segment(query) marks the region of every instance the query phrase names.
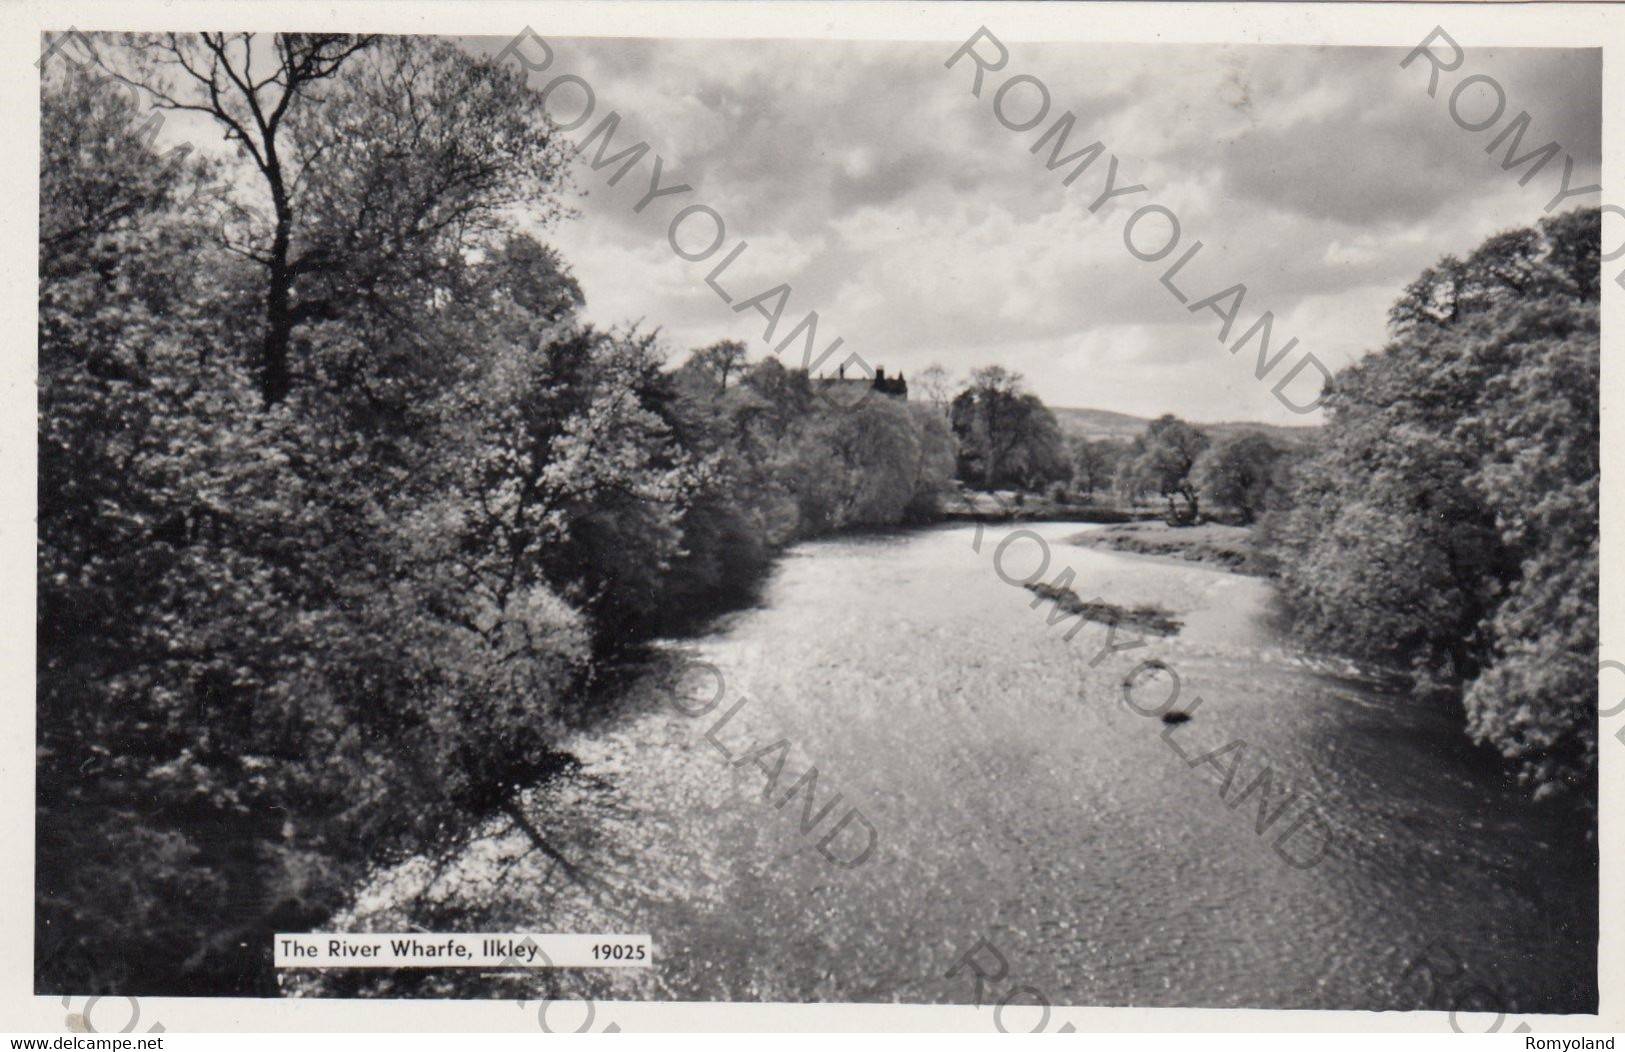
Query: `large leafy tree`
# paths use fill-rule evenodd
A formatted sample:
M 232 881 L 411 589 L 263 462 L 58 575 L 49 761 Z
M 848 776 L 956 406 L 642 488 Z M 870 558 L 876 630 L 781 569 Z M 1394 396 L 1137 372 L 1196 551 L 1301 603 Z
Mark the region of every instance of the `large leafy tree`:
M 1087 497 L 1110 486 L 1117 472 L 1122 452 L 1121 444 L 1104 439 L 1079 439 L 1072 444 L 1072 476 L 1075 487 Z
M 550 194 L 565 177 L 560 144 L 516 71 L 471 59 L 449 43 L 406 37 L 383 38 L 333 34 L 126 34 L 123 47 L 99 52 L 110 74 L 139 87 L 159 110 L 200 112 L 213 120 L 246 161 L 244 178 L 226 203 L 236 221 L 225 225 L 227 246 L 257 267 L 264 321 L 257 349 L 258 385 L 267 404 L 286 398 L 303 366 L 295 359 L 300 326 L 332 317 L 360 291 L 371 312 L 387 305 L 409 315 L 454 255 L 502 225 L 504 210 L 523 202 L 548 214 Z
M 1243 524 L 1250 524 L 1268 507 L 1278 487 L 1282 449 L 1268 437 L 1257 432 L 1249 431 L 1223 435 L 1200 455 L 1192 471 L 1192 481 L 1203 498 L 1215 505 L 1230 509 Z
M 296 216 L 295 195 L 313 155 L 294 146 L 284 127 L 310 99 L 318 83 L 331 79 L 352 56 L 370 44 L 371 38 L 329 34 L 283 34 L 258 39 L 251 33 L 168 34 L 158 36 L 128 35 L 123 49 L 105 52 L 113 61 L 102 60 L 112 75 L 142 88 L 159 109 L 198 112 L 211 116 L 258 170 L 271 207 L 270 233 L 245 253 L 262 265 L 266 271 L 265 326 L 259 361 L 261 393 L 269 403 L 285 397 L 289 386 L 288 346 L 293 326 L 292 286 L 299 268 L 292 242 Z M 254 58 L 260 59 L 261 73 L 254 72 Z
M 905 406 L 886 397 L 874 397 L 852 410 L 819 413 L 800 432 L 794 454 L 793 484 L 800 504 L 803 528 L 819 533 L 851 526 L 873 526 L 898 522 L 914 497 L 920 459 L 920 438 L 913 419 Z
M 1131 488 L 1154 492 L 1164 497 L 1168 504 L 1168 521 L 1176 523 L 1196 522 L 1200 512 L 1199 494 L 1194 472 L 1197 461 L 1209 447 L 1210 441 L 1205 433 L 1168 413 L 1150 423 L 1138 443 L 1138 452 L 1128 470 L 1132 476 Z M 1176 507 L 1175 496 L 1183 500 L 1184 508 Z
M 1600 213 L 1594 209 L 1562 213 L 1531 228 L 1494 236 L 1464 261 L 1447 257 L 1409 286 L 1391 313 L 1393 337 L 1387 347 L 1339 373 L 1331 389 L 1329 423 L 1295 474 L 1291 510 L 1274 517 L 1271 526 L 1282 562 L 1284 592 L 1306 630 L 1335 645 L 1410 661 L 1423 694 L 1461 695 L 1471 737 L 1500 751 L 1540 795 L 1568 792 L 1588 801 L 1594 793 L 1598 558 L 1598 321 Z
M 959 476 L 990 489 L 1000 484 L 1036 488 L 1069 475 L 1070 469 L 1058 421 L 1037 396 L 1027 391 L 1021 375 L 996 365 L 973 369 L 968 386 L 952 401 L 949 415 L 959 446 Z

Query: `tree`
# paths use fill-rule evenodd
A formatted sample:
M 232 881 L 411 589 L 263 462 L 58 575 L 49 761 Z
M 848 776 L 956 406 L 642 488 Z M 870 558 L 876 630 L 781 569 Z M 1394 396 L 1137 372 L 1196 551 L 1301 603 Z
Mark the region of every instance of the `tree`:
M 959 475 L 963 478 L 978 478 L 984 488 L 991 489 L 1000 484 L 1037 488 L 1050 481 L 1067 478 L 1069 471 L 1058 421 L 1036 396 L 1024 391 L 1022 376 L 997 365 L 974 369 L 969 386 L 952 403 L 950 416 L 960 450 Z
M 226 245 L 262 269 L 264 324 L 258 362 L 260 392 L 268 405 L 286 398 L 296 375 L 289 356 L 300 324 L 328 318 L 351 289 L 380 290 L 390 282 L 420 281 L 445 268 L 448 252 L 465 251 L 503 222 L 502 211 L 522 202 L 543 208 L 564 179 L 563 151 L 519 73 L 470 57 L 446 42 L 407 37 L 378 38 L 328 34 L 276 34 L 268 40 L 253 33 L 170 34 L 124 36 L 124 50 L 107 49 L 102 60 L 112 75 L 147 92 L 158 108 L 202 113 L 213 119 L 250 162 L 262 192 L 230 201 L 238 222 Z
M 1118 499 L 1130 504 L 1138 504 L 1144 502 L 1149 494 L 1148 481 L 1137 472 L 1136 467 L 1145 449 L 1145 441 L 1143 433 L 1126 442 L 1118 445 L 1112 477 L 1112 489 Z
M 938 516 L 942 499 L 951 488 L 957 457 L 956 440 L 947 418 L 939 406 L 909 403 L 908 410 L 915 427 L 918 452 L 915 464 L 912 495 L 903 512 L 904 518 L 911 521 L 926 521 Z
M 1215 505 L 1233 510 L 1243 524 L 1251 524 L 1269 505 L 1277 485 L 1276 468 L 1283 451 L 1270 439 L 1257 431 L 1225 434 L 1199 456 L 1192 473 L 1192 481 L 1202 498 Z
M 294 221 L 294 190 L 311 158 L 283 145 L 283 129 L 294 103 L 309 94 L 316 83 L 329 79 L 356 53 L 371 44 L 373 38 L 331 34 L 278 34 L 272 39 L 271 75 L 255 80 L 251 62 L 260 48 L 251 33 L 168 34 L 159 37 L 127 36 L 127 55 L 134 58 L 133 73 L 110 65 L 109 73 L 146 90 L 159 108 L 204 113 L 215 119 L 252 161 L 265 183 L 273 213 L 270 235 L 261 251 L 252 255 L 266 270 L 266 321 L 261 353 L 261 390 L 268 404 L 284 398 L 289 384 L 287 353 L 293 322 L 291 302 L 296 266 L 291 257 Z
M 1187 524 L 1199 519 L 1199 494 L 1192 474 L 1196 461 L 1210 445 L 1206 434 L 1170 414 L 1166 414 L 1149 424 L 1143 436 L 1143 448 L 1130 469 L 1134 487 L 1158 493 L 1168 501 L 1168 519 L 1170 523 Z M 1185 507 L 1182 512 L 1175 508 L 1175 496 L 1184 499 Z
M 1567 795 L 1589 802 L 1595 792 L 1597 703 L 1600 450 L 1600 337 L 1596 305 L 1556 302 L 1519 310 L 1517 322 L 1483 334 L 1511 352 L 1506 371 L 1488 386 L 1480 434 L 1488 447 L 1469 481 L 1494 516 L 1507 565 L 1517 561 L 1518 572 L 1478 630 L 1486 651 L 1483 674 L 1467 685 L 1464 695 L 1469 734 L 1513 762 L 1538 796 Z
M 1122 452 L 1120 444 L 1103 439 L 1097 440 L 1079 439 L 1072 444 L 1072 469 L 1074 485 L 1087 496 L 1093 496 L 1096 492 L 1109 487 L 1118 469 L 1118 462 Z
M 1300 628 L 1323 643 L 1410 662 L 1419 697 L 1461 697 L 1471 738 L 1498 749 L 1541 797 L 1566 792 L 1593 809 L 1595 791 L 1599 437 L 1597 308 L 1601 212 L 1587 208 L 1545 219 L 1536 227 L 1494 236 L 1463 262 L 1447 257 L 1409 286 L 1391 314 L 1391 340 L 1384 348 L 1337 374 L 1328 403 L 1330 420 L 1293 476 L 1290 508 L 1269 515 L 1285 596 Z
M 747 348 L 743 342 L 735 340 L 724 340 L 696 350 L 680 371 L 700 377 L 700 382 L 713 384 L 719 393 L 727 388 L 731 377 L 737 377 L 743 374 L 747 360 Z
M 929 405 L 946 415 L 955 393 L 954 384 L 948 370 L 939 363 L 933 363 L 916 373 L 912 389 Z
M 572 321 L 585 304 L 584 294 L 569 267 L 554 249 L 526 234 L 509 236 L 492 255 L 488 270 L 493 275 L 492 288 L 501 290 L 541 326 L 560 325 Z
M 920 471 L 920 440 L 907 407 L 889 398 L 873 398 L 851 411 L 819 413 L 800 430 L 794 449 L 791 478 L 801 506 L 802 530 L 817 533 L 857 526 L 877 526 L 898 522 L 914 499 Z
M 1595 300 L 1599 295 L 1600 269 L 1600 240 L 1588 236 L 1595 221 L 1590 210 L 1579 209 L 1549 217 L 1538 227 L 1507 231 L 1490 237 L 1464 261 L 1448 255 L 1426 270 L 1405 289 L 1388 313 L 1392 333 L 1400 336 L 1417 329 L 1448 327 L 1506 303 L 1553 298 Z

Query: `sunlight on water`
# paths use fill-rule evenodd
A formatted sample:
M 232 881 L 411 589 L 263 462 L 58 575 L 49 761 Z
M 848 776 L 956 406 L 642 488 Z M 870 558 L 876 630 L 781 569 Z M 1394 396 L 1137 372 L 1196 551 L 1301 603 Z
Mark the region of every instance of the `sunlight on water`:
M 1100 624 L 1046 623 L 1051 606 L 996 574 L 992 554 L 1008 531 L 990 526 L 976 552 L 974 526 L 802 544 L 786 554 L 758 606 L 672 652 L 714 663 L 727 679 L 724 701 L 699 719 L 675 711 L 660 676 L 631 689 L 626 716 L 571 743 L 583 769 L 530 793 L 528 812 L 583 873 L 573 880 L 514 836 L 497 836 L 439 873 L 421 860 L 368 889 L 357 908 L 365 927 L 388 927 L 408 901 L 412 917 L 465 927 L 476 909 L 482 930 L 641 931 L 654 935 L 655 969 L 518 979 L 460 975 L 417 980 L 468 996 L 496 995 L 544 981 L 550 992 L 641 998 L 970 1002 L 970 978 L 944 974 L 982 936 L 999 946 L 1015 976 L 1058 1004 L 1419 1008 L 1428 984 L 1403 972 L 1429 942 L 1445 941 L 1476 980 L 1505 991 L 1509 1011 L 1578 1010 L 1595 996 L 1595 879 L 1586 848 L 1499 784 L 1453 723 L 1347 661 L 1301 655 L 1269 625 L 1269 583 L 1197 566 L 1073 547 L 1063 540 L 1090 526 L 1033 526 L 1052 546 L 1045 581 L 1071 566 L 1080 598 L 1163 606 L 1185 625 L 1173 638 L 1113 636 Z M 836 867 L 817 850 L 820 837 L 852 806 L 875 826 L 874 854 L 854 870 Z M 779 810 L 762 793 L 781 758 L 774 800 L 811 767 L 818 770 L 812 832 L 802 833 L 803 796 Z M 1167 728 L 1154 716 L 1172 688 L 1169 674 L 1139 672 L 1128 703 L 1121 684 L 1148 658 L 1172 668 L 1188 723 Z M 1007 577 L 1022 578 L 1041 562 L 1031 537 L 1011 541 L 1000 561 Z M 1272 822 L 1242 790 L 1268 765 L 1273 773 Z M 827 848 L 854 855 L 863 839 L 851 826 Z M 792 745 L 754 763 L 732 761 L 783 738 Z M 719 730 L 706 734 L 741 695 L 749 700 Z M 1194 767 L 1186 761 L 1230 746 L 1217 760 Z M 1227 798 L 1220 763 L 1237 769 Z

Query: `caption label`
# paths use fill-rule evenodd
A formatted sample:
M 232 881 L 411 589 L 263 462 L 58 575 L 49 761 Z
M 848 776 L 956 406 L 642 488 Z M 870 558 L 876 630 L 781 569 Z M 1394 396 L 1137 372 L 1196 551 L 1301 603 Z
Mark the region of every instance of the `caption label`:
M 652 943 L 649 935 L 530 933 L 472 933 L 443 934 L 419 933 L 278 933 L 274 938 L 274 966 L 280 968 L 400 968 L 404 967 L 567 968 L 648 967 L 653 961 Z

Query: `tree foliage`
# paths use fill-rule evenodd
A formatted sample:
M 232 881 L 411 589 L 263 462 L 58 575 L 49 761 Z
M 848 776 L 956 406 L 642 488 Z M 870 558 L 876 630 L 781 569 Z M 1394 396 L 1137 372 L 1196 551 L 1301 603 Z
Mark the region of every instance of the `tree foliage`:
M 1242 524 L 1250 524 L 1277 499 L 1284 451 L 1268 437 L 1257 432 L 1237 432 L 1223 435 L 1199 455 L 1191 473 L 1191 481 L 1203 499 L 1213 505 L 1230 510 Z
M 878 397 L 846 415 L 825 409 L 805 375 L 718 344 L 673 371 L 653 335 L 585 324 L 582 292 L 563 259 L 529 232 L 564 213 L 563 152 L 519 76 L 439 41 L 209 35 L 97 40 L 104 60 L 161 106 L 201 109 L 241 149 L 238 158 L 160 155 L 121 91 L 57 62 L 46 74 L 42 101 L 39 445 L 37 971 L 40 990 L 271 994 L 270 934 L 315 927 L 340 907 L 367 870 L 413 856 L 448 857 L 496 822 L 572 873 L 518 793 L 567 762 L 558 743 L 599 704 L 593 682 L 649 635 L 745 596 L 777 546 L 827 530 L 888 524 L 932 512 L 955 452 L 942 416 Z M 235 188 L 226 199 L 195 200 L 198 187 L 224 176 Z
M 352 308 L 361 291 L 373 315 L 391 306 L 398 322 L 411 316 L 453 259 L 503 227 L 505 210 L 523 202 L 555 215 L 555 192 L 564 180 L 563 149 L 516 71 L 488 62 L 471 62 L 450 42 L 402 37 L 356 37 L 336 34 L 173 33 L 156 36 L 125 35 L 123 48 L 101 50 L 109 74 L 142 89 L 159 110 L 201 113 L 213 120 L 246 160 L 245 177 L 225 203 L 231 220 L 226 246 L 258 268 L 254 292 L 264 315 L 257 365 L 260 394 L 270 404 L 286 398 L 321 338 L 307 329 Z
M 1542 796 L 1565 791 L 1589 802 L 1595 793 L 1599 442 L 1598 209 L 1565 212 L 1530 228 L 1491 237 L 1464 262 L 1447 257 L 1410 285 L 1391 313 L 1393 338 L 1385 348 L 1340 372 L 1331 388 L 1329 424 L 1295 474 L 1290 510 L 1271 517 L 1285 594 L 1308 633 L 1339 646 L 1411 662 L 1422 694 L 1460 694 L 1470 736 L 1498 750 Z
M 1169 413 L 1148 424 L 1144 435 L 1137 441 L 1135 457 L 1128 467 L 1129 487 L 1136 491 L 1157 493 L 1166 499 L 1168 507 L 1168 522 L 1176 524 L 1194 523 L 1200 516 L 1199 495 L 1194 471 L 1197 461 L 1209 447 L 1210 441 L 1205 433 Z M 1176 507 L 1175 496 L 1183 500 L 1184 508 Z
M 1072 476 L 1074 487 L 1086 496 L 1092 496 L 1096 493 L 1110 488 L 1118 472 L 1123 451 L 1122 444 L 1103 439 L 1077 440 L 1072 445 Z
M 967 387 L 950 404 L 950 419 L 959 444 L 958 476 L 988 489 L 1005 485 L 1038 490 L 1050 482 L 1069 478 L 1070 468 L 1058 422 L 1037 396 L 1025 390 L 1022 376 L 997 365 L 973 370 Z

